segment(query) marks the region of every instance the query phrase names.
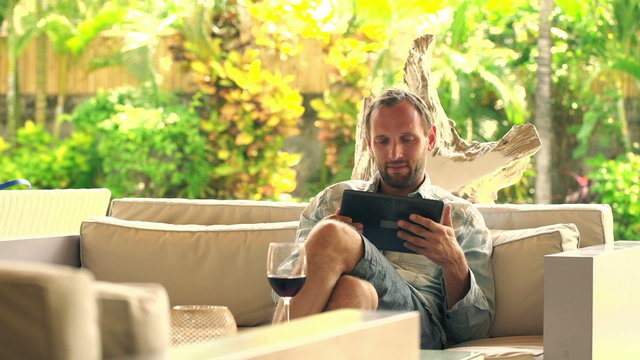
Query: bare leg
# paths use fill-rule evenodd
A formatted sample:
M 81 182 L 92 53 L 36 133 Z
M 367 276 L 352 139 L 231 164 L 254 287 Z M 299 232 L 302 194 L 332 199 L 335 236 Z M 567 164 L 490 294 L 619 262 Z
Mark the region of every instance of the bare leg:
M 327 305 L 324 310 L 326 311 L 345 308 L 353 308 L 367 310 L 376 310 L 378 305 L 378 297 L 375 289 L 371 283 L 356 277 L 348 275 L 342 275 L 336 284 Z
M 308 261 L 308 270 L 307 279 L 303 288 L 291 301 L 291 319 L 318 313 L 326 309 L 334 309 L 340 307 L 357 307 L 357 304 L 366 304 L 369 308 L 374 302 L 377 307 L 377 294 L 371 285 L 362 280 L 349 276 L 347 280 L 342 280 L 343 274 L 351 272 L 364 255 L 364 246 L 360 234 L 347 224 L 332 220 L 326 220 L 317 224 L 308 236 L 306 243 L 306 250 Z M 278 322 L 282 319 L 281 303 L 279 303 L 274 316 L 274 322 Z M 375 301 L 369 298 L 375 296 Z M 367 284 L 357 284 L 363 282 Z

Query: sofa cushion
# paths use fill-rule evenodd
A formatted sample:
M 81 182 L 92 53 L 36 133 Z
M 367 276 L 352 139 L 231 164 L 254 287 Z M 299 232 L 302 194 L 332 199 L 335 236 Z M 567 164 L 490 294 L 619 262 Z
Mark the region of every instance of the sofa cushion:
M 446 350 L 448 351 L 456 351 L 479 352 L 483 354 L 485 359 L 532 360 L 539 360 L 543 359 L 543 335 L 537 335 L 533 336 L 515 336 L 475 340 L 459 344 Z
M 68 360 L 100 359 L 100 338 L 97 307 L 92 287 L 93 278 L 89 271 L 62 266 L 23 262 L 8 262 L 2 261 L 0 267 L 0 359 Z
M 577 248 L 579 240 L 579 232 L 574 224 L 557 224 L 528 229 L 499 231 L 493 231 L 493 250 L 492 259 L 496 292 L 496 314 L 493 328 L 491 333 L 491 337 L 526 335 L 539 335 L 543 333 L 543 283 L 544 255 L 570 250 Z
M 81 259 L 83 266 L 91 270 L 98 280 L 116 282 L 156 282 L 162 284 L 167 291 L 171 305 L 225 305 L 231 310 L 239 326 L 253 326 L 269 322 L 274 306 L 266 276 L 266 256 L 269 242 L 294 241 L 298 221 L 263 224 L 210 225 L 179 225 L 121 220 L 110 217 L 97 217 L 83 222 L 81 229 Z
M 123 199 L 114 199 L 111 205 L 110 216 L 125 220 L 157 222 L 175 224 L 188 224 L 213 225 L 282 222 L 298 220 L 307 204 L 280 202 L 243 200 L 175 199 L 138 198 L 127 198 Z
M 97 281 L 93 285 L 99 305 L 102 346 L 102 359 L 121 359 L 137 357 L 151 358 L 164 354 L 169 347 L 169 301 L 165 290 L 161 285 L 152 283 L 138 284 L 121 284 L 102 282 Z

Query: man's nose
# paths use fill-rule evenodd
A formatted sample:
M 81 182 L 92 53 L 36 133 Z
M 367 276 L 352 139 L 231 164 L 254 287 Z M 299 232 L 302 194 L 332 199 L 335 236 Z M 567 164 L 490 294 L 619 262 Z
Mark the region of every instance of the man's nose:
M 401 144 L 397 142 L 393 142 L 391 148 L 391 158 L 392 160 L 396 160 L 401 159 L 403 154 L 403 150 Z

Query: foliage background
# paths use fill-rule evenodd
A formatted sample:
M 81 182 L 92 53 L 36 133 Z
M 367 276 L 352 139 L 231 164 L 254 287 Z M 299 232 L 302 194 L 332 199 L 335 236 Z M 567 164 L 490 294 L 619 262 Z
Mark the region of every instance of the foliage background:
M 0 182 L 22 177 L 30 179 L 37 188 L 109 187 L 116 196 L 161 196 L 305 200 L 326 185 L 349 178 L 353 164 L 355 130 L 362 98 L 401 83 L 402 67 L 412 39 L 425 33 L 436 34 L 437 43 L 431 66 L 444 109 L 455 122 L 459 133 L 468 140 L 498 141 L 513 125 L 533 120 L 537 50 L 539 3 L 521 0 L 448 0 L 432 1 L 242 0 L 118 0 L 1 0 L 0 19 L 12 19 L 4 26 L 14 46 L 8 56 L 16 58 L 27 43 L 43 35 L 54 44 L 59 57 L 66 59 L 60 70 L 55 122 L 19 118 L 2 122 L 6 136 L 0 138 Z M 640 137 L 640 22 L 640 4 L 634 0 L 590 1 L 557 0 L 552 16 L 553 175 L 553 202 L 604 202 L 613 205 L 617 238 L 640 239 L 640 212 L 635 206 L 640 192 L 637 166 Z M 96 37 L 106 30 L 121 33 L 124 40 L 121 51 L 94 61 L 93 67 L 124 66 L 137 76 L 141 85 L 136 88 L 103 90 L 70 113 L 63 114 L 66 93 L 65 74 Z M 264 62 L 266 58 L 284 61 L 300 55 L 304 45 L 310 40 L 320 44 L 328 85 L 321 94 L 302 94 L 289 78 Z M 176 32 L 172 46 L 174 57 L 196 80 L 196 93 L 163 93 L 155 59 L 159 36 L 168 30 Z M 285 146 L 288 140 L 305 131 L 303 116 L 313 116 L 313 141 L 321 145 L 322 161 L 300 184 L 296 165 L 306 156 Z M 533 202 L 535 171 L 531 166 L 520 183 L 500 192 L 498 202 Z M 61 137 L 59 128 L 67 121 L 76 131 Z M 7 109 L 20 97 L 7 93 Z

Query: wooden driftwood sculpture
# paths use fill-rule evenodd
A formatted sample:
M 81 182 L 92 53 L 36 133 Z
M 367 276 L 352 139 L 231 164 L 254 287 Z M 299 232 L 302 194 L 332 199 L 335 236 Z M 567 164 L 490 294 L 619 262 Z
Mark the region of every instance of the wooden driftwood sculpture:
M 521 177 L 529 162 L 531 156 L 539 150 L 541 144 L 538 134 L 533 124 L 515 125 L 499 142 L 468 142 L 460 138 L 455 129 L 455 122 L 447 117 L 442 107 L 435 87 L 430 81 L 430 70 L 429 66 L 434 39 L 432 35 L 425 35 L 415 39 L 404 68 L 404 81 L 408 89 L 416 93 L 424 100 L 437 128 L 438 136 L 436 150 L 431 153 L 427 162 L 427 169 L 433 184 L 476 203 L 493 203 L 497 197 L 497 191 L 513 184 Z M 369 179 L 375 172 L 375 165 L 368 149 L 362 126 L 363 122 L 361 118 L 357 127 L 355 157 L 355 164 L 351 179 Z M 363 110 L 367 105 L 370 99 L 364 99 Z

